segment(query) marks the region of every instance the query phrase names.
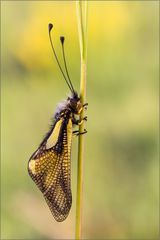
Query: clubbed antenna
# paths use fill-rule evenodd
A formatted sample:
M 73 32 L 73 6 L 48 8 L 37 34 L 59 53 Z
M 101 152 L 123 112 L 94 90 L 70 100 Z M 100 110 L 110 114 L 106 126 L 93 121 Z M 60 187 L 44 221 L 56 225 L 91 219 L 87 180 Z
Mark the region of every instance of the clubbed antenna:
M 56 60 L 58 64 L 60 70 L 67 84 L 71 91 L 72 92 L 74 92 L 73 86 L 72 88 L 69 83 L 70 83 L 70 80 L 68 83 L 68 81 L 64 73 L 60 64 L 56 53 L 54 48 L 53 43 L 51 36 L 51 31 L 53 27 L 53 24 L 49 23 L 48 25 L 49 37 L 52 49 Z
M 73 92 L 75 92 L 73 86 L 69 75 L 67 66 L 66 61 L 64 47 L 64 40 L 65 40 L 64 36 L 60 36 L 60 40 L 62 45 L 63 57 L 65 68 L 68 79 Z

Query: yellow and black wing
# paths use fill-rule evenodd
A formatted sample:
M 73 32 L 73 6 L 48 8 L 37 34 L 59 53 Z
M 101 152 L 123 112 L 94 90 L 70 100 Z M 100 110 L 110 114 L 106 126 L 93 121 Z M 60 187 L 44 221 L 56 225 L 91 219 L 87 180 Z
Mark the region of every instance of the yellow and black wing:
M 55 124 L 51 132 L 48 137 L 44 140 L 36 152 L 33 154 L 28 163 L 28 170 L 29 174 L 33 180 L 39 188 L 43 194 L 50 209 L 54 217 L 57 221 L 61 221 L 65 220 L 69 213 L 71 206 L 72 202 L 71 185 L 70 179 L 71 151 L 72 129 L 72 123 L 71 119 L 65 120 L 60 118 Z

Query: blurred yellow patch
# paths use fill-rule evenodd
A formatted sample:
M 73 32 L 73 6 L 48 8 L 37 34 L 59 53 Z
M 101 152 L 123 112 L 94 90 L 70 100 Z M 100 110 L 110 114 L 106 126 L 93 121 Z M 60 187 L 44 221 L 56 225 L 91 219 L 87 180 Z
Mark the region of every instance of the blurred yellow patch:
M 29 164 L 29 168 L 34 175 L 36 172 L 35 167 L 36 163 L 35 165 L 35 160 L 30 160 Z

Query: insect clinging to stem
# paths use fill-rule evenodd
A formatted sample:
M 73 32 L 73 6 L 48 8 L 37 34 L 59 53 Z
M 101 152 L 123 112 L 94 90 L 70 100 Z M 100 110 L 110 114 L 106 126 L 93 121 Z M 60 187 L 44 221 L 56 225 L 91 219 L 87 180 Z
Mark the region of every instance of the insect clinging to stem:
M 86 130 L 80 133 L 79 131 L 72 131 L 73 125 L 79 125 L 85 120 L 87 120 L 87 116 L 82 119 L 75 117 L 80 116 L 81 110 L 89 104 L 82 104 L 81 100 L 74 88 L 69 76 L 67 67 L 66 62 L 64 48 L 64 42 L 65 38 L 61 35 L 60 39 L 62 47 L 63 57 L 65 70 L 65 74 L 61 66 L 53 45 L 53 42 L 51 36 L 51 31 L 54 26 L 50 23 L 48 26 L 49 30 L 49 37 L 52 49 L 60 70 L 72 94 L 66 100 L 59 104 L 55 112 L 54 117 L 54 121 L 52 127 L 43 140 L 36 151 L 31 156 L 28 163 L 28 170 L 29 174 L 38 187 L 42 193 L 55 219 L 59 222 L 64 221 L 68 215 L 72 204 L 71 182 L 70 178 L 71 156 L 71 150 L 72 136 L 73 134 L 77 135 L 86 133 Z

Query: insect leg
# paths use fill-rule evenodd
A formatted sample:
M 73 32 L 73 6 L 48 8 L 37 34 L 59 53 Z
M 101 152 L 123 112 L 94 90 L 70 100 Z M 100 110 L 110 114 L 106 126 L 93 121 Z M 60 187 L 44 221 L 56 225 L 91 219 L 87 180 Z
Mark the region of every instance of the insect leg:
M 87 130 L 85 128 L 83 132 L 81 132 L 77 133 L 76 136 L 83 135 L 81 134 L 86 134 L 87 132 Z
M 84 118 L 80 120 L 81 119 L 76 120 L 78 119 L 72 118 L 73 125 L 74 124 L 79 126 L 84 122 L 82 121 L 87 121 L 87 116 L 84 117 Z
M 88 119 L 86 115 L 83 119 L 83 120 L 88 121 L 86 120 Z
M 79 130 L 73 131 L 73 133 L 76 137 L 77 136 L 87 133 L 87 130 L 85 128 L 83 132 L 79 132 Z
M 79 134 L 79 130 L 76 130 L 72 132 L 73 135 L 77 135 L 78 132 Z
M 79 120 L 78 119 L 78 124 L 76 124 L 80 126 L 83 122 L 83 121 L 87 121 L 87 117 L 86 115 L 83 119 Z

